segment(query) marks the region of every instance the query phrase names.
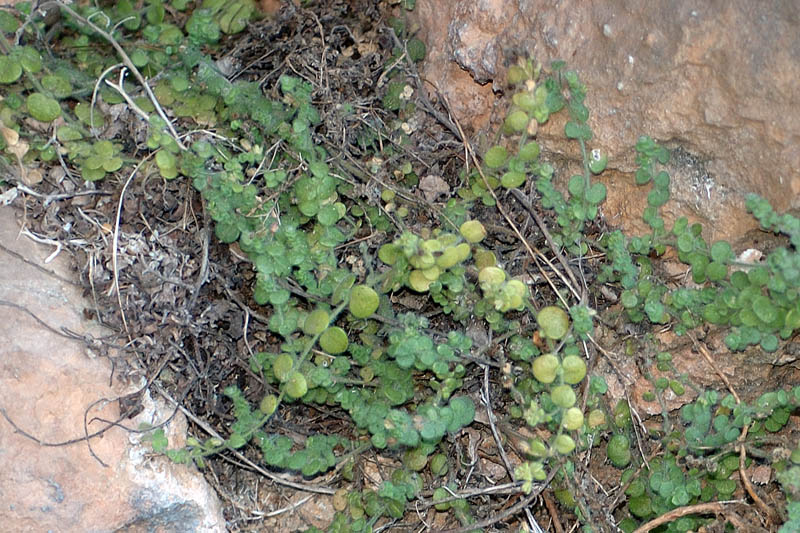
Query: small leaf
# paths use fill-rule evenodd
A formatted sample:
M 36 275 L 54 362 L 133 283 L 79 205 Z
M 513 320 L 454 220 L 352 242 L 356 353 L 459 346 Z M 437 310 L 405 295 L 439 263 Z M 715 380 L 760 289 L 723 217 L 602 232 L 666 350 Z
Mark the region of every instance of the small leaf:
M 244 436 L 238 433 L 234 433 L 229 436 L 227 443 L 231 448 L 236 449 L 243 447 L 247 442 Z
M 558 407 L 567 408 L 575 406 L 576 398 L 575 392 L 571 386 L 567 385 L 560 385 L 553 388 L 551 392 L 551 399 Z
M 604 171 L 606 167 L 608 162 L 608 156 L 597 149 L 592 150 L 588 166 L 590 170 L 593 174 L 598 174 Z
M 338 210 L 333 204 L 329 204 L 320 208 L 316 215 L 318 222 L 324 226 L 331 226 L 336 223 L 340 219 L 340 215 Z
M 586 200 L 590 203 L 595 205 L 599 205 L 605 200 L 607 192 L 604 184 L 600 183 L 594 183 L 586 193 Z
M 162 453 L 166 450 L 168 445 L 168 441 L 163 428 L 159 428 L 153 432 L 152 437 L 152 443 L 153 451 L 157 453 Z
M 26 99 L 26 105 L 31 116 L 35 119 L 42 122 L 50 122 L 61 116 L 61 109 L 59 104 L 56 100 L 41 93 L 33 93 Z
M 727 241 L 717 241 L 712 244 L 710 252 L 712 259 L 717 262 L 724 263 L 730 260 L 733 255 L 732 251 L 731 246 Z
M 309 314 L 306 318 L 303 327 L 303 331 L 308 335 L 313 336 L 323 332 L 328 327 L 330 320 L 330 316 L 328 312 L 323 309 L 316 309 Z
M 567 313 L 559 307 L 555 306 L 546 306 L 540 310 L 537 316 L 537 322 L 543 333 L 546 338 L 555 340 L 559 340 L 566 336 L 569 329 L 570 322 Z
M 540 152 L 540 148 L 537 143 L 532 141 L 527 143 L 520 148 L 518 155 L 519 160 L 525 163 L 531 162 L 538 158 Z
M 354 287 L 351 293 L 349 305 L 349 309 L 352 315 L 357 318 L 366 318 L 373 314 L 378 309 L 379 303 L 379 297 L 375 290 L 365 285 L 359 285 Z
M 63 125 L 58 128 L 57 133 L 57 139 L 61 142 L 66 142 L 78 140 L 83 137 L 79 130 L 71 126 Z
M 290 375 L 285 388 L 287 394 L 292 398 L 299 398 L 303 396 L 307 393 L 308 389 L 307 383 L 305 377 L 299 372 L 295 372 Z
M 484 157 L 484 161 L 489 168 L 494 169 L 503 167 L 508 157 L 508 152 L 503 146 L 495 145 L 487 151 Z
M 487 236 L 487 231 L 480 221 L 476 220 L 468 220 L 461 225 L 459 229 L 461 234 L 469 243 L 474 244 L 481 242 Z
M 669 190 L 660 188 L 653 188 L 648 194 L 648 205 L 655 207 L 660 207 L 667 203 L 669 199 Z
M 555 379 L 560 363 L 557 356 L 551 353 L 541 355 L 534 359 L 532 366 L 533 376 L 540 382 L 546 384 L 552 383 Z
M 591 130 L 587 124 L 580 124 L 573 121 L 568 121 L 565 126 L 565 134 L 568 138 L 575 139 L 580 139 L 587 141 L 591 140 L 592 136 Z
M 123 161 L 120 157 L 112 157 L 105 160 L 102 166 L 103 170 L 107 172 L 114 172 L 118 170 L 122 167 Z
M 576 384 L 583 380 L 587 372 L 587 366 L 585 362 L 581 357 L 574 355 L 566 355 L 561 364 L 563 371 L 563 378 L 566 383 L 571 384 Z
M 320 347 L 327 353 L 335 355 L 346 351 L 348 346 L 349 342 L 346 332 L 341 327 L 333 326 L 324 331 L 319 340 Z
M 581 175 L 573 175 L 570 179 L 568 185 L 568 190 L 571 195 L 577 197 L 582 196 L 584 192 L 585 188 L 585 178 Z
M 577 430 L 583 425 L 584 417 L 582 412 L 579 408 L 575 407 L 571 407 L 565 411 L 564 415 L 562 419 L 562 426 L 566 429 L 572 431 Z
M 507 133 L 519 133 L 523 131 L 527 128 L 530 118 L 524 110 L 518 109 L 509 114 L 504 123 L 504 127 Z
M 42 78 L 41 82 L 43 87 L 52 94 L 55 98 L 66 98 L 71 94 L 73 89 L 71 84 L 68 79 L 57 75 L 47 75 Z
M 475 412 L 475 407 L 471 399 L 465 396 L 456 396 L 450 399 L 450 406 L 453 413 L 453 418 L 451 423 L 448 428 L 448 431 L 454 432 L 463 427 L 469 425 L 474 420 Z
M 502 176 L 501 181 L 502 186 L 509 189 L 518 187 L 524 184 L 526 180 L 526 175 L 521 172 L 517 172 L 511 171 L 507 172 Z
M 709 281 L 715 282 L 723 280 L 727 275 L 727 267 L 722 262 L 712 261 L 706 268 L 706 275 Z
M 615 434 L 609 441 L 607 448 L 607 455 L 610 462 L 617 468 L 624 468 L 630 464 L 631 458 L 631 443 L 627 436 L 620 434 Z
M 273 373 L 278 380 L 282 382 L 287 381 L 294 365 L 294 361 L 292 356 L 286 353 L 282 353 L 276 357 L 272 365 Z
M 770 300 L 770 299 L 762 295 L 758 295 L 753 300 L 752 305 L 752 309 L 756 314 L 756 315 L 762 322 L 769 323 L 773 322 L 777 317 L 777 310 Z
M 426 47 L 423 41 L 415 37 L 409 40 L 406 46 L 406 51 L 407 49 L 409 59 L 415 62 L 418 62 L 424 59 L 426 54 Z
M 635 181 L 637 185 L 644 185 L 648 183 L 652 178 L 652 174 L 649 168 L 642 167 L 637 170 L 635 174 Z
M 23 69 L 31 73 L 38 73 L 42 68 L 42 59 L 40 53 L 34 48 L 30 46 L 23 46 L 23 47 L 16 49 L 18 59 Z
M 557 452 L 563 455 L 569 454 L 574 450 L 576 446 L 574 440 L 570 436 L 563 434 L 556 436 L 554 443 L 554 447 Z

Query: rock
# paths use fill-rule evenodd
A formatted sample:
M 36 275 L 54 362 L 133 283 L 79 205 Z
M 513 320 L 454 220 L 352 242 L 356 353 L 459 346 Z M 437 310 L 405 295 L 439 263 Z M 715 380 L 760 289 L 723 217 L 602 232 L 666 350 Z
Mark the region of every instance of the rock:
M 120 416 L 118 398 L 130 391 L 118 383 L 109 386 L 110 363 L 87 349 L 84 341 L 65 338 L 63 327 L 79 334 L 102 335 L 103 331 L 83 318 L 83 309 L 90 307 L 74 282 L 65 250 L 48 263 L 44 262 L 53 251 L 21 235 L 12 207 L 0 207 L 0 348 L 0 446 L 0 494 L 4 495 L 0 512 L 0 523 L 4 531 L 77 531 L 108 532 L 112 531 L 225 532 L 225 523 L 217 497 L 194 468 L 171 463 L 165 457 L 153 455 L 149 445 L 141 443 L 142 435 L 114 427 L 88 442 L 82 439 L 85 427 L 90 434 L 107 426 L 97 418 L 116 422 Z M 140 422 L 158 423 L 168 418 L 172 410 L 144 396 L 144 411 L 134 420 L 121 420 L 126 427 L 137 428 Z M 186 422 L 182 415 L 175 418 L 165 429 L 172 446 L 180 446 L 186 432 Z
M 610 170 L 603 177 L 610 191 L 603 211 L 612 222 L 635 231 L 643 227 L 639 219 L 648 188 L 632 185 L 635 140 L 644 133 L 676 151 L 671 166 L 673 198 L 666 219 L 682 215 L 707 224 L 707 238 L 737 238 L 757 223 L 743 211 L 743 194 L 753 191 L 767 198 L 779 211 L 800 207 L 800 31 L 800 4 L 791 1 L 763 4 L 739 0 L 721 3 L 699 3 L 682 0 L 658 3 L 630 0 L 591 3 L 578 0 L 525 2 L 494 0 L 418 0 L 414 15 L 429 51 L 421 74 L 445 96 L 456 118 L 472 132 L 496 128 L 502 114 L 490 112 L 503 90 L 506 68 L 518 55 L 530 55 L 546 66 L 556 59 L 566 59 L 568 68 L 576 70 L 588 89 L 587 103 L 592 113 L 589 121 L 595 136 L 590 145 L 608 152 Z M 577 148 L 563 139 L 563 121 L 540 129 L 539 140 L 545 148 L 577 161 Z

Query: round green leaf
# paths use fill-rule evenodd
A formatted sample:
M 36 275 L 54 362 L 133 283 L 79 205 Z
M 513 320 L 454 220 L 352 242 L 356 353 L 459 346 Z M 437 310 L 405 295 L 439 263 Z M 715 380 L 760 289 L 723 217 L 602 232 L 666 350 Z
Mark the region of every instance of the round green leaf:
M 346 332 L 342 328 L 335 326 L 327 329 L 323 332 L 319 340 L 320 347 L 326 352 L 330 354 L 337 354 L 342 353 L 347 350 L 349 342 Z
M 462 236 L 470 243 L 474 244 L 483 240 L 487 236 L 487 231 L 480 221 L 476 220 L 469 220 L 462 224 L 459 229 Z
M 102 169 L 103 164 L 105 160 L 102 156 L 98 155 L 91 155 L 85 160 L 83 164 L 83 168 L 91 170 L 95 170 Z
M 402 253 L 401 249 L 396 245 L 392 243 L 388 243 L 381 246 L 378 251 L 378 256 L 380 260 L 384 263 L 388 265 L 393 265 L 395 263 Z
M 555 379 L 560 363 L 558 357 L 551 353 L 538 356 L 532 363 L 533 376 L 540 382 L 546 384 L 552 383 Z
M 412 471 L 417 472 L 421 471 L 427 465 L 427 455 L 423 449 L 419 448 L 414 448 L 405 452 L 403 459 L 403 463 L 405 467 Z
M 18 61 L 7 56 L 0 56 L 0 83 L 5 84 L 9 84 L 13 83 L 19 79 L 22 73 L 22 67 Z
M 535 111 L 537 106 L 535 96 L 528 92 L 524 91 L 516 93 L 512 96 L 512 102 L 517 106 L 521 108 L 527 112 L 532 113 Z
M 430 465 L 431 473 L 437 476 L 442 476 L 446 474 L 448 469 L 447 456 L 441 453 L 435 455 L 431 458 Z
M 579 429 L 583 425 L 584 417 L 582 411 L 576 407 L 572 407 L 567 409 L 562 419 L 562 426 L 566 429 L 571 431 Z
M 587 367 L 585 362 L 581 357 L 574 355 L 569 355 L 563 358 L 562 364 L 564 381 L 569 384 L 576 384 L 583 380 L 587 372 Z
M 570 436 L 563 434 L 557 436 L 554 442 L 554 447 L 559 454 L 565 455 L 570 453 L 574 450 L 575 446 L 575 442 Z
M 69 80 L 61 76 L 55 75 L 46 75 L 41 79 L 42 86 L 56 98 L 67 98 L 72 92 L 73 88 Z
M 694 247 L 694 237 L 688 232 L 684 232 L 679 235 L 677 239 L 677 246 L 679 251 L 684 253 L 688 253 L 692 251 Z
M 727 268 L 725 264 L 721 262 L 715 260 L 710 263 L 706 268 L 706 275 L 709 281 L 715 282 L 723 280 L 727 275 Z
M 282 354 L 278 355 L 272 365 L 274 375 L 279 381 L 283 382 L 287 380 L 294 365 L 294 361 L 292 356 L 283 352 Z
M 487 151 L 484 157 L 485 162 L 488 167 L 494 169 L 502 167 L 505 163 L 508 157 L 507 151 L 503 146 L 495 145 Z
M 630 499 L 628 503 L 628 508 L 631 514 L 640 518 L 645 518 L 651 515 L 653 511 L 652 510 L 651 501 L 648 495 L 642 495 Z
M 777 310 L 770 300 L 770 299 L 763 295 L 758 295 L 753 299 L 752 308 L 759 320 L 766 323 L 772 323 L 777 317 Z
M 114 172 L 118 170 L 122 167 L 123 161 L 120 157 L 113 157 L 106 159 L 103 163 L 102 168 L 107 172 Z
M 535 142 L 528 142 L 520 148 L 518 155 L 519 160 L 525 163 L 533 161 L 539 156 L 540 150 L 539 145 Z
M 408 57 L 414 62 L 418 62 L 425 58 L 426 51 L 426 47 L 423 41 L 415 37 L 409 40 L 406 46 L 406 49 L 408 53 Z
M 726 241 L 717 241 L 713 243 L 710 250 L 711 254 L 712 260 L 717 262 L 724 263 L 730 260 L 733 255 L 731 245 Z
M 77 129 L 67 125 L 62 125 L 64 126 L 59 127 L 56 134 L 57 138 L 60 142 L 66 142 L 78 140 L 82 138 L 82 134 Z
M 303 331 L 308 335 L 313 336 L 321 333 L 328 327 L 330 320 L 330 316 L 328 312 L 323 309 L 316 309 L 310 313 L 306 318 L 303 327 Z
M 318 221 L 324 226 L 330 226 L 336 223 L 340 219 L 340 215 L 338 209 L 332 204 L 328 204 L 322 207 L 321 207 L 316 216 Z
M 519 133 L 526 129 L 529 121 L 530 120 L 526 112 L 519 109 L 509 114 L 505 121 L 504 126 L 508 132 Z
M 450 399 L 450 406 L 453 413 L 453 418 L 451 426 L 447 429 L 451 431 L 456 431 L 462 427 L 468 425 L 474 420 L 475 412 L 475 407 L 473 402 L 467 396 L 457 396 Z
M 19 22 L 12 14 L 5 11 L 0 11 L 0 32 L 10 33 L 14 33 L 16 31 L 20 24 Z
M 23 69 L 31 73 L 38 73 L 42 68 L 42 59 L 40 53 L 34 48 L 30 46 L 25 46 L 17 50 L 19 61 Z
M 604 201 L 607 193 L 605 185 L 601 183 L 594 183 L 586 193 L 586 199 L 590 204 L 598 205 Z
M 772 353 L 776 351 L 778 347 L 778 338 L 773 334 L 767 334 L 762 336 L 760 343 L 761 348 L 766 352 Z
M 175 156 L 171 153 L 165 150 L 161 150 L 156 153 L 155 159 L 157 164 L 160 169 L 171 169 L 176 167 L 176 160 Z
M 622 292 L 620 297 L 620 301 L 625 308 L 628 309 L 636 307 L 638 304 L 638 298 L 635 291 L 627 289 Z
M 546 338 L 555 340 L 559 340 L 566 336 L 570 324 L 568 315 L 564 310 L 556 306 L 546 306 L 540 310 L 537 316 L 537 322 L 543 333 Z
M 572 121 L 568 121 L 565 126 L 565 134 L 568 138 L 575 139 L 582 139 L 585 141 L 591 140 L 592 136 L 591 130 L 587 124 L 583 123 L 579 123 Z
M 648 205 L 654 207 L 658 207 L 662 206 L 668 202 L 669 198 L 669 190 L 661 188 L 653 188 L 648 194 Z
M 467 258 L 472 250 L 468 243 L 460 243 L 460 244 L 445 249 L 442 253 L 436 260 L 436 266 L 443 270 L 449 269 Z
M 93 147 L 93 151 L 99 156 L 105 158 L 112 157 L 115 151 L 114 146 L 112 142 L 108 140 L 102 140 L 95 143 Z
M 444 487 L 440 487 L 435 489 L 433 495 L 433 501 L 445 500 L 450 498 L 450 494 Z M 435 506 L 435 510 L 442 512 L 449 510 L 451 506 L 451 502 L 445 502 L 441 503 L 437 503 Z
M 428 290 L 432 282 L 421 270 L 413 270 L 409 275 L 408 282 L 408 286 L 412 289 L 417 292 L 424 292 Z
M 615 434 L 609 441 L 607 448 L 607 455 L 610 462 L 617 468 L 624 468 L 631 462 L 631 443 L 627 436 L 620 434 Z
M 97 181 L 101 179 L 105 176 L 105 172 L 102 168 L 94 169 L 83 167 L 82 166 L 81 171 L 82 178 L 86 181 Z
M 602 153 L 600 150 L 596 149 L 592 150 L 589 162 L 589 167 L 590 171 L 594 174 L 598 174 L 604 171 L 607 165 L 608 159 L 607 155 Z
M 560 385 L 553 388 L 551 392 L 551 398 L 556 405 L 563 408 L 568 408 L 574 406 L 576 399 L 575 393 L 571 386 L 567 385 Z
M 503 187 L 508 188 L 515 188 L 520 186 L 525 183 L 526 178 L 525 174 L 521 172 L 509 171 L 504 174 L 501 179 L 501 183 Z
M 585 178 L 581 175 L 573 175 L 570 179 L 568 183 L 568 190 L 571 196 L 581 196 L 585 189 Z
M 358 285 L 352 289 L 350 298 L 349 309 L 352 315 L 357 318 L 366 318 L 373 314 L 378 309 L 379 303 L 379 297 L 375 290 L 365 285 Z
M 306 379 L 300 372 L 295 371 L 290 375 L 285 387 L 286 393 L 292 398 L 299 398 L 305 395 L 308 390 Z
M 262 414 L 266 415 L 270 415 L 276 411 L 278 404 L 278 398 L 273 394 L 269 394 L 264 396 L 264 397 L 260 403 L 259 408 Z
M 494 266 L 489 266 L 480 270 L 478 277 L 479 282 L 481 285 L 494 286 L 498 286 L 504 282 L 506 278 L 505 272 L 501 268 Z
M 41 93 L 36 92 L 28 96 L 26 103 L 30 115 L 35 119 L 42 122 L 50 122 L 61 116 L 61 109 L 59 104 L 56 100 Z

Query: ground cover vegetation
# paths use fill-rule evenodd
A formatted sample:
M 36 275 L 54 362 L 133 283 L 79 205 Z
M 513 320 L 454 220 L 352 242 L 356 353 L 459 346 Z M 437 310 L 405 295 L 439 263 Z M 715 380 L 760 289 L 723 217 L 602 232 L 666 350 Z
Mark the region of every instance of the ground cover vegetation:
M 96 317 L 120 331 L 129 352 L 120 372 L 147 373 L 147 387 L 183 403 L 194 424 L 185 448 L 170 448 L 162 428 L 147 428 L 155 451 L 205 470 L 229 505 L 230 528 L 244 530 L 267 519 L 230 486 L 265 475 L 277 491 L 301 491 L 333 497 L 327 532 L 426 530 L 472 531 L 564 529 L 681 532 L 712 526 L 727 532 L 750 526 L 785 532 L 800 530 L 800 450 L 790 418 L 800 404 L 800 387 L 765 385 L 758 396 L 743 400 L 735 390 L 703 390 L 678 369 L 653 332 L 666 325 L 692 341 L 703 327 L 722 329 L 729 351 L 780 352 L 800 328 L 800 219 L 776 212 L 762 198 L 748 196 L 747 207 L 764 229 L 784 239 L 760 264 L 743 263 L 727 241 L 706 242 L 702 228 L 682 217 L 668 225 L 659 211 L 670 199 L 669 149 L 644 135 L 637 143 L 636 183 L 650 188 L 643 217 L 651 232 L 634 237 L 606 227 L 598 214 L 608 191 L 598 179 L 608 159 L 592 147 L 585 85 L 563 62 L 542 66 L 531 57 L 514 58 L 508 72 L 505 115 L 493 140 L 474 148 L 441 102 L 431 103 L 415 68 L 427 52 L 405 16 L 414 2 L 364 3 L 363 11 L 335 2 L 287 4 L 272 18 L 261 17 L 251 1 L 146 0 L 94 4 L 49 2 L 0 11 L 0 65 L 3 189 L 18 194 L 37 219 L 40 239 L 63 243 L 83 266 Z M 664 409 L 656 424 L 644 425 L 625 399 L 613 402 L 598 360 L 638 357 L 649 352 L 660 374 L 651 378 L 651 400 L 691 395 L 678 412 Z M 569 177 L 535 140 L 552 116 L 566 116 L 562 133 L 578 147 L 580 172 Z M 601 346 L 598 333 L 619 318 L 645 332 L 620 346 Z M 687 266 L 691 278 L 675 284 L 658 266 L 669 253 Z M 773 472 L 769 485 L 755 488 L 745 474 L 755 464 Z M 250 462 L 250 471 L 225 463 L 227 457 Z

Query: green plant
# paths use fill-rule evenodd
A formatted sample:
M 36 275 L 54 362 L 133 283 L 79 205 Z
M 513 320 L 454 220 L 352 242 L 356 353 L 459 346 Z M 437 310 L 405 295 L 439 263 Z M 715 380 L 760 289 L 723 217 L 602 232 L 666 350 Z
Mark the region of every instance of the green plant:
M 757 343 L 766 351 L 776 351 L 780 339 L 787 339 L 800 328 L 800 312 L 798 296 L 800 288 L 800 259 L 796 244 L 800 239 L 800 220 L 788 214 L 778 216 L 765 200 L 754 195 L 748 196 L 746 206 L 766 230 L 785 235 L 791 243 L 791 248 L 779 247 L 769 253 L 764 264 L 738 263 L 729 242 L 719 240 L 710 245 L 702 238 L 702 227 L 698 224 L 690 225 L 685 217 L 677 219 L 670 230 L 666 229 L 658 210 L 669 200 L 669 176 L 665 171 L 655 172 L 655 163 L 666 163 L 670 154 L 647 137 L 642 137 L 637 144 L 639 168 L 635 177 L 639 184 L 653 183 L 643 217 L 652 230 L 651 234 L 627 240 L 618 230 L 604 238 L 611 262 L 603 268 L 602 280 L 618 280 L 624 289 L 621 295 L 621 301 L 632 321 L 639 322 L 645 318 L 654 323 L 664 323 L 673 318 L 677 323 L 676 331 L 682 333 L 705 322 L 732 328 L 725 341 L 730 350 L 742 350 Z M 675 248 L 679 259 L 690 267 L 693 281 L 702 287 L 669 289 L 654 275 L 649 253 L 663 254 L 668 247 Z
M 525 458 L 513 471 L 515 490 L 530 492 L 543 480 L 552 482 L 559 500 L 589 529 L 600 523 L 577 482 L 586 453 L 597 448 L 620 477 L 626 499 L 615 512 L 623 531 L 679 507 L 733 496 L 741 446 L 774 468 L 788 501 L 784 532 L 800 523 L 797 448 L 786 461 L 759 454 L 800 405 L 800 389 L 767 391 L 752 404 L 703 390 L 676 415 L 664 411 L 662 424 L 645 439 L 637 431 L 628 402 L 608 405 L 609 384 L 591 369 L 586 347 L 596 340 L 592 287 L 553 288 L 534 294 L 520 276 L 516 259 L 496 243 L 491 209 L 474 208 L 498 204 L 497 192 L 531 185 L 554 222 L 549 243 L 553 255 L 570 254 L 585 260 L 590 245 L 607 253 L 598 281 L 619 286 L 626 317 L 635 323 L 673 324 L 679 334 L 708 323 L 729 329 L 726 344 L 733 351 L 757 344 L 771 352 L 800 329 L 800 220 L 777 213 L 760 197 L 748 197 L 747 206 L 765 230 L 784 235 L 789 244 L 771 251 L 763 265 L 740 265 L 729 242 L 706 243 L 700 226 L 679 218 L 668 230 L 659 212 L 669 199 L 668 150 L 645 136 L 637 142 L 637 184 L 651 186 L 643 217 L 652 232 L 632 239 L 615 230 L 596 240 L 586 234 L 607 192 L 592 176 L 604 171 L 608 158 L 587 146 L 591 138 L 583 83 L 559 62 L 547 72 L 529 58 L 520 61 L 507 72 L 514 93 L 499 136 L 456 194 L 422 224 L 409 222 L 408 189 L 419 183 L 412 161 L 398 149 L 413 140 L 418 109 L 413 67 L 425 57 L 425 47 L 402 20 L 390 21 L 397 39 L 384 66 L 382 101 L 389 128 L 367 121 L 357 127 L 353 143 L 369 172 L 394 175 L 395 183 L 380 188 L 380 202 L 354 185 L 358 169 L 333 156 L 318 136 L 324 120 L 311 82 L 283 73 L 266 97 L 258 82 L 230 81 L 209 54 L 220 50 L 223 35 L 241 31 L 253 14 L 253 2 L 205 1 L 190 11 L 188 2 L 150 0 L 144 3 L 118 2 L 110 7 L 65 7 L 67 60 L 57 61 L 31 47 L 1 42 L 0 81 L 7 93 L 0 105 L 3 151 L 17 163 L 54 161 L 60 155 L 88 181 L 121 177 L 137 160 L 122 143 L 96 137 L 114 120 L 104 105 L 125 104 L 142 119 L 141 168 L 153 177 L 190 180 L 201 196 L 219 242 L 238 244 L 256 275 L 248 293 L 268 322 L 270 345 L 252 351 L 248 369 L 262 388 L 220 387 L 234 417 L 225 434 L 189 438 L 184 449 L 169 449 L 163 429 L 150 432 L 152 448 L 178 462 L 202 466 L 219 452 L 251 448 L 265 465 L 311 479 L 334 470 L 349 484 L 364 454 L 381 454 L 391 465 L 382 479 L 355 489 L 338 488 L 332 501 L 337 512 L 328 530 L 363 532 L 404 516 L 425 497 L 438 512 L 449 512 L 466 528 L 477 522 L 459 484 L 464 464 L 451 453 L 461 430 L 476 419 L 475 386 L 478 366 L 496 368 L 507 413 L 496 411 L 500 427 L 510 419 L 528 425 L 532 436 L 516 451 Z M 540 159 L 538 128 L 559 112 L 568 114 L 564 134 L 578 145 L 582 170 L 559 189 L 557 169 Z M 274 418 L 297 408 L 335 411 L 343 432 L 285 433 Z M 657 349 L 652 399 L 696 388 L 672 366 L 670 354 Z M 696 288 L 676 287 L 661 280 L 653 263 L 670 247 L 690 268 Z M 400 307 L 395 297 L 409 291 L 429 305 L 435 320 Z M 148 76 L 154 87 L 110 81 L 120 59 L 140 83 Z M 706 519 L 688 515 L 663 527 L 663 532 L 701 528 Z M 490 328 L 492 345 L 481 345 L 466 335 L 471 324 Z M 643 469 L 642 447 L 657 441 L 663 452 Z M 0 11 L 0 29 L 9 35 L 20 27 L 19 19 Z M 348 103 L 326 114 L 352 120 L 356 105 Z M 54 140 L 43 129 L 22 127 L 32 122 L 56 124 Z M 198 129 L 179 136 L 168 117 Z M 363 262 L 356 268 L 342 260 L 346 247 Z M 451 329 L 446 334 L 431 326 L 443 315 Z M 44 30 L 43 22 L 31 16 L 28 32 Z M 120 57 L 107 54 L 109 43 Z

